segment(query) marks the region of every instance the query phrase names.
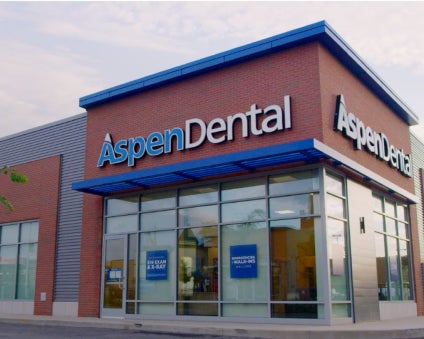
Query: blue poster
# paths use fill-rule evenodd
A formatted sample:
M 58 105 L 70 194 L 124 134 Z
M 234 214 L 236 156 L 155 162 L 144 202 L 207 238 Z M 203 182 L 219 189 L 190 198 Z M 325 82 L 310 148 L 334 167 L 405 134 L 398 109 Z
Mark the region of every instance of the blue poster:
M 167 280 L 167 276 L 168 256 L 167 250 L 158 250 L 154 251 L 146 251 L 146 280 Z
M 257 278 L 257 248 L 256 244 L 249 244 L 245 245 L 236 245 L 230 246 L 230 278 Z
M 109 268 L 107 271 L 107 275 L 106 280 L 109 281 L 120 281 L 122 278 L 122 269 L 120 268 Z

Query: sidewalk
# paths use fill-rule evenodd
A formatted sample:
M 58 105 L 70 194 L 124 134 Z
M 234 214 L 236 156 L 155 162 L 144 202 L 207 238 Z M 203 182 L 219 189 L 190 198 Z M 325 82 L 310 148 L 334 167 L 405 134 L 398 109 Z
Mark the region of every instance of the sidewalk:
M 306 339 L 349 339 L 358 338 L 365 339 L 369 338 L 388 339 L 424 338 L 424 317 L 410 318 L 353 324 L 326 326 L 265 324 L 225 322 L 170 321 L 154 320 L 132 319 L 78 318 L 23 315 L 10 315 L 0 314 L 0 323 L 15 323 L 39 325 L 112 328 L 126 330 L 136 330 L 142 332 L 148 332 L 199 335 L 230 336 L 242 338 Z

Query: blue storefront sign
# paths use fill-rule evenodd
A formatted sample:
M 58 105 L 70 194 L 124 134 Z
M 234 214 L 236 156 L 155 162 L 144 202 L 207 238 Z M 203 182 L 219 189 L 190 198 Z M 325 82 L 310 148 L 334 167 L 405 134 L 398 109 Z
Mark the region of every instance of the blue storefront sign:
M 167 250 L 158 250 L 154 251 L 146 251 L 146 280 L 167 280 L 167 276 L 168 256 Z
M 257 278 L 257 248 L 256 244 L 249 244 L 245 245 L 236 245 L 230 246 L 230 274 L 231 278 Z

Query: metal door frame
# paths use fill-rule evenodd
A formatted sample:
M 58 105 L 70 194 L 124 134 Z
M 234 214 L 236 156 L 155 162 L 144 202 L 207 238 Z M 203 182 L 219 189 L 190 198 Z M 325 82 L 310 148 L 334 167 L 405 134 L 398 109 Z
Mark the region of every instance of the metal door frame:
M 126 299 L 127 281 L 128 257 L 128 234 L 113 234 L 111 235 L 104 235 L 102 253 L 102 267 L 101 284 L 100 313 L 101 317 L 124 318 L 125 314 Z M 105 281 L 105 276 L 106 244 L 107 240 L 116 240 L 121 238 L 123 241 L 123 261 L 122 284 L 122 308 L 105 308 L 104 305 Z

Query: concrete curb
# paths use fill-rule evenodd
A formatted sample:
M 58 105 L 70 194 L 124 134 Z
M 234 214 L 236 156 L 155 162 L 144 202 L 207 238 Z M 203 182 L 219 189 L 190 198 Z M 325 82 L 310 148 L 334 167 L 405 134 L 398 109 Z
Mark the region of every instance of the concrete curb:
M 226 323 L 210 322 L 178 321 L 132 319 L 76 318 L 51 317 L 47 316 L 24 316 L 0 315 L 0 323 L 28 324 L 32 325 L 49 326 L 90 327 L 107 328 L 125 330 L 136 330 L 142 333 L 154 333 L 173 334 L 190 336 L 197 335 L 222 336 L 244 338 L 300 339 L 352 339 L 356 338 L 367 339 L 403 339 L 424 338 L 424 317 L 401 319 L 397 319 L 393 321 L 386 321 L 341 325 L 325 326 L 264 324 L 242 323 Z

